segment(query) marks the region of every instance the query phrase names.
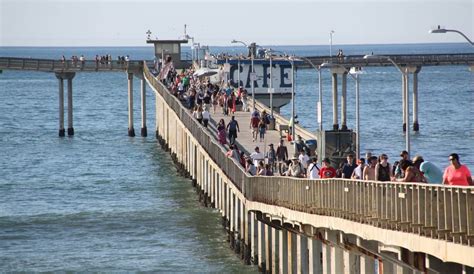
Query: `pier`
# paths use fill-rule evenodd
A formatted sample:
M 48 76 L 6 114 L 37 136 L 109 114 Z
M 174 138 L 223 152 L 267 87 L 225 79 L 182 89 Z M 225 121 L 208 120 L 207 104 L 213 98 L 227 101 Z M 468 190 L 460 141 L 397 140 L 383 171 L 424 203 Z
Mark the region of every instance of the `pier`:
M 157 137 L 164 148 L 170 152 L 181 173 L 191 178 L 204 204 L 218 209 L 229 235 L 230 246 L 240 255 L 244 262 L 257 264 L 260 270 L 267 273 L 374 273 L 376 269 L 380 273 L 470 273 L 474 265 L 473 250 L 474 221 L 472 217 L 474 205 L 474 188 L 410 183 L 377 182 L 339 179 L 312 180 L 287 177 L 249 176 L 239 163 L 225 155 L 227 149 L 217 141 L 212 129 L 205 128 L 194 119 L 189 110 L 158 81 L 144 65 L 144 77 L 156 96 Z M 237 142 L 239 146 L 251 151 L 253 146 L 248 133 L 238 135 Z M 250 113 L 237 113 L 241 128 L 247 127 Z M 284 117 L 276 115 L 277 127 L 288 122 Z M 296 134 L 310 134 L 297 126 Z M 262 105 L 257 104 L 257 109 L 270 111 Z M 275 133 L 270 133 L 269 138 L 275 138 Z
M 463 187 L 410 183 L 401 183 L 338 179 L 313 180 L 300 178 L 282 177 L 250 176 L 239 163 L 225 155 L 227 148 L 216 141 L 213 123 L 223 116 L 210 114 L 214 120 L 209 128 L 205 128 L 194 119 L 189 111 L 151 72 L 148 63 L 141 61 L 98 63 L 94 61 L 77 62 L 53 60 L 1 57 L 0 69 L 31 70 L 54 73 L 59 82 L 59 136 L 65 136 L 64 115 L 64 86 L 67 81 L 67 133 L 74 136 L 73 117 L 73 80 L 75 73 L 105 71 L 126 73 L 128 83 L 128 136 L 135 136 L 133 120 L 133 78 L 141 79 L 142 109 L 141 136 L 147 136 L 145 101 L 146 84 L 155 96 L 156 118 L 156 136 L 163 148 L 170 152 L 181 174 L 191 179 L 203 204 L 219 210 L 223 224 L 229 236 L 229 244 L 246 264 L 255 264 L 266 273 L 473 273 L 474 263 L 474 187 Z M 249 112 L 237 112 L 235 116 L 239 122 L 241 129 L 237 142 L 240 148 L 250 152 L 257 145 L 262 148 L 270 143 L 276 144 L 281 137 L 278 128 L 288 126 L 289 120 L 275 112 L 275 129 L 266 133 L 267 142 L 252 142 L 248 127 L 250 116 Z M 296 125 L 296 134 L 306 139 L 319 139 L 317 135 Z M 271 111 L 257 100 L 256 107 L 259 111 Z M 292 146 L 286 142 L 290 156 Z M 342 82 L 347 74 L 341 73 Z M 470 65 L 469 61 L 457 65 Z M 341 127 L 345 125 L 343 117 Z M 338 123 L 338 116 L 333 120 Z M 373 65 L 381 65 L 375 61 Z

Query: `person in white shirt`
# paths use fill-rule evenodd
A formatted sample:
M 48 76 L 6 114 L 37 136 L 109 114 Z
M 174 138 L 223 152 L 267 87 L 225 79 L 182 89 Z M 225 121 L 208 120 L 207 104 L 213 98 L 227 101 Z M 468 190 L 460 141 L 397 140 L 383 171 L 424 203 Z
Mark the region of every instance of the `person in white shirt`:
M 317 157 L 314 157 L 311 164 L 309 164 L 307 172 L 307 177 L 310 179 L 319 179 L 320 177 L 320 168 L 317 164 Z
M 359 165 L 355 168 L 352 174 L 351 179 L 356 179 L 361 180 L 363 177 L 363 171 L 365 167 L 365 160 L 364 158 L 360 158 L 358 161 Z
M 256 147 L 254 152 L 250 154 L 251 159 L 252 159 L 255 166 L 258 166 L 260 161 L 264 160 L 264 154 L 261 152 L 260 151 L 258 146 Z
M 301 150 L 298 158 L 299 162 L 302 164 L 304 171 L 304 173 L 306 173 L 308 166 L 308 164 L 310 160 L 309 156 L 305 153 L 303 152 L 305 151 Z
M 202 118 L 203 126 L 207 128 L 208 123 L 210 119 L 210 114 L 208 110 L 206 109 L 205 108 L 202 112 Z

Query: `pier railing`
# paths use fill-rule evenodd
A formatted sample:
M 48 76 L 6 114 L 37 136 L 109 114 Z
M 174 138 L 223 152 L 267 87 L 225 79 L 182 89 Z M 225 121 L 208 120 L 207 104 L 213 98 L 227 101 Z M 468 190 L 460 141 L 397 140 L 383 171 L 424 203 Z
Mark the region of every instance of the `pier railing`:
M 68 72 L 91 71 L 123 71 L 140 69 L 144 63 L 141 61 L 120 61 L 116 60 L 108 61 L 101 61 L 89 60 L 81 61 L 45 59 L 14 58 L 10 57 L 0 57 L 0 69 L 23 70 L 33 70 L 49 72 Z
M 408 183 L 381 182 L 339 179 L 314 180 L 275 176 L 271 177 L 264 176 L 260 177 L 251 176 L 246 173 L 239 163 L 225 156 L 225 150 L 211 135 L 208 130 L 202 127 L 192 116 L 188 109 L 157 80 L 150 72 L 145 65 L 144 75 L 166 102 L 175 112 L 186 127 L 210 156 L 213 160 L 248 200 L 279 206 L 306 213 L 331 216 L 377 227 L 421 235 L 430 238 L 443 240 L 469 246 L 474 246 L 474 187 L 460 187 L 428 184 Z

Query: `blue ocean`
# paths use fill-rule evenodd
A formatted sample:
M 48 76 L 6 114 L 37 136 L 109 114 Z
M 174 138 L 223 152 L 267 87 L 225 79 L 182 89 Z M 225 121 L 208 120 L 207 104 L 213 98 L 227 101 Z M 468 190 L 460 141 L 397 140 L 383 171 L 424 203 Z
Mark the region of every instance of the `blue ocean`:
M 73 80 L 75 137 L 58 138 L 58 81 L 52 73 L 13 71 L 3 71 L 0 75 L 0 272 L 89 271 L 217 272 L 257 272 L 257 267 L 245 266 L 230 248 L 217 211 L 200 206 L 190 181 L 179 176 L 169 155 L 160 148 L 154 136 L 155 121 L 154 98 L 151 89 L 147 89 L 147 120 L 149 137 L 127 137 L 127 77 L 125 73 L 78 73 Z M 448 155 L 453 152 L 459 153 L 462 162 L 474 172 L 474 72 L 470 72 L 467 66 L 424 66 L 419 74 L 419 112 L 420 132 L 412 136 L 412 154 L 418 154 L 444 169 L 448 164 Z M 391 162 L 397 159 L 399 152 L 405 148 L 405 137 L 402 130 L 401 75 L 394 67 L 366 68 L 361 78 L 361 152 L 370 151 L 374 154 L 387 153 Z M 62 56 L 83 55 L 90 60 L 96 55 L 129 55 L 132 60 L 153 60 L 153 47 L 1 47 L 0 56 L 9 56 L 58 59 Z M 408 44 L 404 45 L 334 45 L 333 50 L 343 49 L 345 54 L 446 53 L 474 53 L 473 48 L 465 44 Z M 300 124 L 313 131 L 317 128 L 316 108 L 317 96 L 317 72 L 309 69 L 299 69 L 297 73 L 296 106 Z M 332 128 L 331 83 L 329 72 L 325 71 L 323 77 L 324 128 Z M 328 55 L 329 46 L 271 46 L 275 49 L 298 55 Z M 348 78 L 348 128 L 355 128 L 354 94 L 355 84 Z M 135 129 L 138 136 L 140 131 L 139 81 L 134 79 Z M 238 47 L 210 47 L 213 53 L 243 53 L 245 49 Z M 282 108 L 282 113 L 288 117 L 291 109 L 289 104 Z

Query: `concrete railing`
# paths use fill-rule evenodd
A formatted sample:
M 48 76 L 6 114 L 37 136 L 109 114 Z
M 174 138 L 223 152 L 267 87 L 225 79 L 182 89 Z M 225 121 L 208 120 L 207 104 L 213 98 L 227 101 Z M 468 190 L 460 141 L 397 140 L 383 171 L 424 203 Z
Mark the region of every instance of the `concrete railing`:
M 219 167 L 248 200 L 283 207 L 302 212 L 340 218 L 385 229 L 417 234 L 425 237 L 447 241 L 470 246 L 474 246 L 474 187 L 461 187 L 425 184 L 364 181 L 337 179 L 314 180 L 285 177 L 256 177 L 247 175 L 241 165 L 232 159 L 225 156 L 225 149 L 212 137 L 210 133 L 197 122 L 179 100 L 168 91 L 164 85 L 155 79 L 145 65 L 144 74 L 146 78 L 178 116 L 184 125 Z
M 91 71 L 115 71 L 140 70 L 143 64 L 143 61 L 120 61 L 116 60 L 110 61 L 100 61 L 96 62 L 95 60 L 78 61 L 66 60 L 40 59 L 20 58 L 0 57 L 0 69 L 21 70 L 32 70 L 50 72 L 68 72 Z

